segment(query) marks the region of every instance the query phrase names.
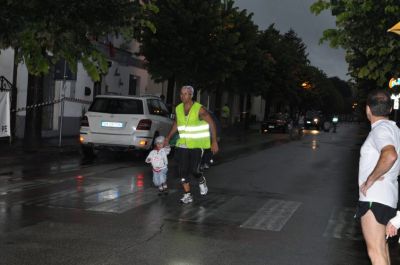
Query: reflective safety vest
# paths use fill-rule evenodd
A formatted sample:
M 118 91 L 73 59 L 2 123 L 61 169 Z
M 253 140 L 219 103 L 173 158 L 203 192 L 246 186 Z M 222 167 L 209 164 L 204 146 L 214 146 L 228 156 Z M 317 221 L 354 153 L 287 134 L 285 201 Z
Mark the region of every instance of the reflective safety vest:
M 206 149 L 210 148 L 210 135 L 209 124 L 204 121 L 199 119 L 199 112 L 202 106 L 200 103 L 194 102 L 187 116 L 185 115 L 184 106 L 183 102 L 176 107 L 176 115 L 177 127 L 179 134 L 179 139 L 176 144 L 179 148 L 179 146 L 189 148 L 201 148 Z

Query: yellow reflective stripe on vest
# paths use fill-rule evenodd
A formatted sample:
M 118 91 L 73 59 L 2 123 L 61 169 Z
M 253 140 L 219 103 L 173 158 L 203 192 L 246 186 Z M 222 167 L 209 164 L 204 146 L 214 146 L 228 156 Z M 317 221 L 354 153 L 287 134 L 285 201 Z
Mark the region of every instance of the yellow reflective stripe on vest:
M 193 132 L 200 131 L 208 131 L 209 129 L 209 125 L 207 124 L 203 124 L 205 125 L 191 126 L 178 126 L 178 130 L 181 131 Z

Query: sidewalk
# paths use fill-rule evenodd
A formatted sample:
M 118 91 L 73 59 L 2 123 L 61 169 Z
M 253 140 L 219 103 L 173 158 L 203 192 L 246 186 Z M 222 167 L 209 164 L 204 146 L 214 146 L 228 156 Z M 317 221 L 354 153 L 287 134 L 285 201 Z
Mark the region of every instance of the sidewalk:
M 34 147 L 26 146 L 23 141 L 23 139 L 17 139 L 14 143 L 10 144 L 8 138 L 0 138 L 0 157 L 11 157 L 13 156 L 18 157 L 22 156 L 35 154 L 40 153 L 64 153 L 79 152 L 79 146 L 78 136 L 72 137 L 64 137 L 61 142 L 61 146 L 59 146 L 59 138 L 44 138 Z

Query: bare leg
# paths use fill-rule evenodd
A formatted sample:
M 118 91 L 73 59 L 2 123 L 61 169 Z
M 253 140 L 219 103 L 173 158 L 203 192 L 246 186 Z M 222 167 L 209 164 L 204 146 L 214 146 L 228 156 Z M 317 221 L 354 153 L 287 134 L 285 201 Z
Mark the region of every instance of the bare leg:
M 185 193 L 189 193 L 190 191 L 190 184 L 188 183 L 183 183 L 182 185 Z
M 385 226 L 377 222 L 376 219 L 371 210 L 369 210 L 361 219 L 361 223 L 363 235 L 366 242 L 368 252 L 372 265 L 390 265 L 390 258 L 388 255 L 388 248 L 387 243 L 385 237 Z

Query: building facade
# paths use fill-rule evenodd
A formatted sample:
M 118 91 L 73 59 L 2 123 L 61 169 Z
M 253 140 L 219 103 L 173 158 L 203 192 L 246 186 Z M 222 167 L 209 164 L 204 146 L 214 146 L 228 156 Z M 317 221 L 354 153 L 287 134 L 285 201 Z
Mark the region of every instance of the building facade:
M 79 134 L 80 120 L 82 116 L 87 110 L 96 95 L 105 94 L 131 95 L 135 96 L 146 95 L 150 94 L 159 96 L 166 92 L 166 84 L 162 83 L 155 83 L 151 78 L 144 66 L 144 58 L 133 55 L 138 51 L 139 45 L 136 41 L 126 41 L 121 38 L 111 36 L 97 43 L 97 48 L 103 52 L 107 58 L 109 66 L 108 72 L 101 76 L 100 82 L 93 82 L 80 62 L 77 66 L 77 72 L 64 78 L 64 72 L 65 64 L 61 63 L 54 66 L 50 69 L 49 74 L 44 77 L 43 88 L 43 102 L 49 104 L 42 107 L 42 137 L 55 137 L 59 135 L 61 125 L 62 127 L 62 136 L 75 136 Z M 17 105 L 16 110 L 12 110 L 16 115 L 16 138 L 23 138 L 24 134 L 27 96 L 28 80 L 28 72 L 25 64 L 20 63 L 17 68 L 17 77 L 16 81 L 17 95 Z M 12 82 L 13 77 L 14 53 L 13 49 L 1 50 L 0 57 L 0 76 L 4 76 L 8 80 Z M 61 97 L 66 99 L 60 102 Z

